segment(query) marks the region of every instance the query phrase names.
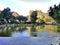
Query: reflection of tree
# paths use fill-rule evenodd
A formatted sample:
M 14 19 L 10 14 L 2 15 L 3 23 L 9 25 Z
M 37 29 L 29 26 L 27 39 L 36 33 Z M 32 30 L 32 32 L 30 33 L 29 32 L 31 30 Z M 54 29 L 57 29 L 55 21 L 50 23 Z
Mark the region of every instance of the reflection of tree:
M 60 26 L 52 25 L 47 25 L 35 26 L 27 26 L 27 29 L 26 26 L 22 26 L 16 25 L 18 26 L 10 26 L 0 27 L 0 36 L 12 36 L 10 35 L 14 32 L 22 32 L 26 30 L 28 30 L 28 32 L 31 36 L 36 36 L 34 37 L 39 36 L 40 36 L 40 32 L 44 32 L 42 31 L 47 32 L 49 32 L 50 35 L 54 34 L 54 32 L 60 32 Z M 29 28 L 30 29 L 28 29 L 28 28 Z
M 31 35 L 36 37 L 37 36 L 36 31 L 36 30 L 35 26 L 32 26 L 31 29 Z
M 49 33 L 49 35 L 50 35 L 54 34 L 57 30 L 57 26 L 55 25 L 41 25 L 39 26 L 31 26 L 27 28 L 29 28 L 28 31 L 29 29 L 29 34 L 33 36 L 41 36 L 40 32 L 44 33 L 45 32 Z
M 44 27 L 46 26 L 42 25 L 40 26 L 36 26 L 37 33 L 38 32 L 44 31 Z
M 57 32 L 60 32 L 60 25 L 58 25 L 57 28 Z
M 4 37 L 9 36 L 10 36 L 11 32 L 10 33 L 9 27 L 4 27 L 0 28 L 2 29 L 0 33 L 0 36 Z
M 22 27 L 20 28 L 19 29 L 20 33 L 21 32 L 28 29 L 25 28 L 27 27 Z
M 27 29 L 26 28 L 24 25 L 23 27 L 19 26 L 8 26 L 6 27 L 0 27 L 0 36 L 5 37 L 7 37 L 12 36 L 10 35 L 14 32 L 21 32 Z
M 49 36 L 52 36 L 57 30 L 57 26 L 55 25 L 43 25 L 39 26 L 36 26 L 36 27 L 37 32 L 41 33 L 40 32 L 44 33 L 45 32 L 49 33 Z M 40 36 L 40 34 L 37 35 Z
M 45 30 L 49 32 L 49 33 L 53 33 L 56 32 L 57 28 L 57 26 L 55 25 L 45 25 Z

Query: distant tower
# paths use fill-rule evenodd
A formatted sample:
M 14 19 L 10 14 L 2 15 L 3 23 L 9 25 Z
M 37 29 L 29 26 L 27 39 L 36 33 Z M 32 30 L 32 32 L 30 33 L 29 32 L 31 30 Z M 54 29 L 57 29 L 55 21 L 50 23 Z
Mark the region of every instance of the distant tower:
M 41 10 L 37 10 L 37 15 L 42 15 L 43 14 Z
M 34 10 L 30 10 L 29 13 L 29 15 L 31 15 L 33 11 Z

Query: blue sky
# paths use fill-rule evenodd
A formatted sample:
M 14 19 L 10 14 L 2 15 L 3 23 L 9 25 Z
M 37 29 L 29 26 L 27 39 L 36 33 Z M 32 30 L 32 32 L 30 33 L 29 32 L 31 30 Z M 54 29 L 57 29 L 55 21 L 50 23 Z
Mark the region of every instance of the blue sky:
M 60 1 L 60 0 L 0 0 L 0 10 L 2 10 L 7 7 L 10 7 L 11 8 L 11 12 L 12 11 L 18 12 L 21 16 L 22 15 L 26 16 L 29 15 L 29 10 L 42 10 L 43 12 L 47 12 L 50 6 L 54 6 L 52 5 L 57 4 L 58 5 Z

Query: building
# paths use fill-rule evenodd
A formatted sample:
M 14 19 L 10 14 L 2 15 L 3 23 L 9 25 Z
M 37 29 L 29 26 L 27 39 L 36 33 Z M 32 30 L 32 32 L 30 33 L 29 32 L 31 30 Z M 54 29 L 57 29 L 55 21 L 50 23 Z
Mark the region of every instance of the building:
M 35 10 L 37 11 L 37 15 L 42 15 L 44 13 L 40 10 Z
M 36 10 L 34 11 L 37 11 L 37 15 L 42 15 L 44 13 L 40 10 Z M 30 16 L 34 10 L 32 10 L 30 10 L 29 13 Z
M 31 18 L 29 14 L 27 17 L 27 20 L 28 18 L 27 22 L 31 22 L 31 19 L 29 18 Z
M 29 15 L 31 15 L 33 11 L 34 10 L 30 10 L 29 13 Z
M 40 16 L 44 15 L 48 15 L 48 13 L 44 13 L 40 10 L 36 10 L 34 11 L 37 11 L 37 16 L 39 16 L 42 15 Z M 28 18 L 27 22 L 30 22 L 31 20 L 31 18 L 32 12 L 35 10 L 31 10 L 30 9 L 29 14 L 27 17 Z
M 15 17 L 18 17 L 20 15 L 16 12 L 14 12 L 11 14 Z
M 47 24 L 54 24 L 52 23 L 56 24 L 56 22 L 51 16 L 50 17 L 48 13 L 45 13 L 40 10 L 34 10 L 37 11 L 37 18 L 39 19 L 35 20 L 39 22 L 41 18 L 43 20 L 45 20 L 43 21 Z M 31 17 L 33 10 L 30 10 L 29 13 L 30 14 L 26 17 L 28 18 L 27 22 L 31 22 Z

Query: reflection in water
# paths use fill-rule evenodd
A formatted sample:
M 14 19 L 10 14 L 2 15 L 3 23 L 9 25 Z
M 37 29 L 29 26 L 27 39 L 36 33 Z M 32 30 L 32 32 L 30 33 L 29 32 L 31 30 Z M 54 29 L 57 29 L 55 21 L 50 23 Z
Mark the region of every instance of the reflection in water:
M 25 30 L 22 32 L 13 32 L 11 36 L 14 37 L 28 37 L 29 35 L 28 36 L 28 32 L 29 31 Z
M 45 37 L 43 38 L 49 37 L 60 36 L 60 34 L 57 32 L 60 32 L 60 26 L 54 25 L 43 25 L 39 26 L 10 26 L 4 27 L 0 27 L 0 36 L 5 37 L 30 37 L 28 36 L 33 37 Z
M 11 26 L 7 27 L 0 27 L 0 36 L 4 37 L 8 37 L 12 35 L 12 33 L 16 32 L 16 33 L 20 32 L 20 33 L 26 30 L 26 27 L 16 26 L 12 27 L 14 26 Z
M 57 28 L 57 32 L 60 32 L 60 25 L 58 25 Z

